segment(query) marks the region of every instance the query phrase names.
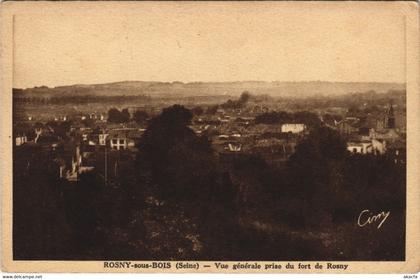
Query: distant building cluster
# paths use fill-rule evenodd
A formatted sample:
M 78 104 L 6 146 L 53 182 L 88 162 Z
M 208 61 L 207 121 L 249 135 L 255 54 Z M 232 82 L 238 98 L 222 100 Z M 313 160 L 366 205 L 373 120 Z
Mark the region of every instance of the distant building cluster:
M 393 156 L 395 163 L 405 163 L 406 143 L 406 137 L 405 130 L 397 127 L 393 105 L 390 104 L 385 114 L 376 115 L 366 115 L 348 116 L 341 121 L 329 127 L 338 130 L 347 141 L 347 150 L 352 153 L 359 154 L 369 154 L 380 155 L 387 154 Z
M 132 122 L 118 124 L 108 122 L 104 114 L 92 112 L 81 115 L 72 116 L 62 115 L 53 116 L 49 121 L 39 121 L 30 115 L 26 120 L 14 124 L 14 145 L 16 149 L 26 146 L 35 146 L 54 153 L 58 176 L 69 181 L 78 181 L 79 176 L 96 169 L 106 183 L 112 183 L 112 179 L 118 177 L 124 165 L 132 163 L 139 151 L 137 144 L 147 126 Z M 244 154 L 255 154 L 261 156 L 270 164 L 282 164 L 294 153 L 298 144 L 307 137 L 311 129 L 311 123 L 294 119 L 286 120 L 279 123 L 256 123 L 256 116 L 270 112 L 269 108 L 263 105 L 250 105 L 242 108 L 218 108 L 212 113 L 202 113 L 194 116 L 190 128 L 198 135 L 205 135 L 211 141 L 213 148 L 223 160 Z M 379 155 L 391 156 L 395 163 L 404 164 L 406 151 L 405 140 L 405 127 L 400 126 L 393 104 L 389 104 L 386 109 L 381 110 L 371 113 L 361 111 L 339 113 L 333 109 L 326 111 L 315 111 L 311 112 L 319 123 L 338 132 L 345 141 L 348 152 L 352 154 L 369 155 Z M 147 113 L 158 113 L 158 109 L 154 108 Z M 136 108 L 129 108 L 130 114 L 134 112 Z
M 28 147 L 42 148 L 45 152 L 49 152 L 53 154 L 57 170 L 57 176 L 70 182 L 77 182 L 82 174 L 97 170 L 104 180 L 110 181 L 118 176 L 120 168 L 124 165 L 124 161 L 128 162 L 133 160 L 137 151 L 136 143 L 144 132 L 144 128 L 140 128 L 133 124 L 111 124 L 106 122 L 104 114 L 98 114 L 93 113 L 74 117 L 60 116 L 54 117 L 51 121 L 43 122 L 37 122 L 30 116 L 24 127 L 17 125 L 14 129 L 14 142 L 15 148 Z M 120 154 L 120 152 L 125 152 L 125 154 Z M 91 122 L 86 121 L 88 118 Z

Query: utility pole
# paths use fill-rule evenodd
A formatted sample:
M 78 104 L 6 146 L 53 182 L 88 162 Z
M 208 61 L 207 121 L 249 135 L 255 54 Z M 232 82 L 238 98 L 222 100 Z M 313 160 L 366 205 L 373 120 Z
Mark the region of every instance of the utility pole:
M 104 184 L 106 187 L 107 183 L 107 143 L 105 140 L 105 145 L 104 160 L 105 160 L 104 169 L 105 173 L 104 174 Z

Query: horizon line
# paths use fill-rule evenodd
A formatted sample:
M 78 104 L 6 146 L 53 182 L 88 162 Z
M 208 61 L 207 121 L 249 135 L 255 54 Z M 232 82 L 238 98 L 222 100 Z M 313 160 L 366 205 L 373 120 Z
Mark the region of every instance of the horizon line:
M 143 80 L 121 80 L 119 81 L 115 81 L 95 83 L 79 83 L 58 85 L 54 86 L 42 85 L 35 85 L 31 87 L 12 87 L 12 89 L 22 89 L 22 90 L 46 87 L 49 89 L 53 89 L 61 87 L 80 86 L 104 85 L 108 84 L 125 83 L 133 82 L 156 83 L 165 83 L 172 84 L 179 83 L 183 84 L 206 83 L 242 83 L 249 82 L 272 83 L 309 83 L 313 82 L 328 83 L 373 83 L 392 84 L 396 84 L 403 85 L 407 82 L 387 81 L 339 81 L 317 80 L 303 80 L 299 81 L 293 80 L 282 80 L 284 81 L 276 80 L 269 81 L 265 80 L 245 80 L 223 81 L 180 81 L 176 80 L 172 81 Z

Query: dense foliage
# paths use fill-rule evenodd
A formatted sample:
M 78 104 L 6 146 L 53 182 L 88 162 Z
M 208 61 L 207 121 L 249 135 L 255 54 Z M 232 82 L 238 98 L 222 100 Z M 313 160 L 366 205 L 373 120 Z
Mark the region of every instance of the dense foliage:
M 128 109 L 122 109 L 121 111 L 115 108 L 111 108 L 108 112 L 108 122 L 113 123 L 125 123 L 129 122 L 131 117 L 129 112 Z
M 14 220 L 14 259 L 92 259 L 181 260 L 185 259 L 228 260 L 404 260 L 405 234 L 405 165 L 397 165 L 386 156 L 355 155 L 347 152 L 343 141 L 335 131 L 318 125 L 313 115 L 308 113 L 292 114 L 283 112 L 264 115 L 258 120 L 264 123 L 297 121 L 310 124 L 312 128 L 309 135 L 297 146 L 294 154 L 283 166 L 270 165 L 257 155 L 240 155 L 220 157 L 214 152 L 208 139 L 197 135 L 189 128 L 193 114 L 182 106 L 174 105 L 149 121 L 147 129 L 138 143 L 139 150 L 136 159 L 127 159 L 127 164 L 119 167 L 120 171 L 117 179 L 105 183 L 97 173 L 82 175 L 79 183 L 69 183 L 59 179 L 56 171 L 58 162 L 54 161 L 54 152 L 46 152 L 37 147 L 25 146 L 14 151 Z M 391 218 L 379 229 L 374 226 L 361 228 L 356 225 L 357 216 L 364 209 L 375 211 L 390 210 Z M 122 121 L 124 112 L 110 110 L 109 117 L 116 122 Z

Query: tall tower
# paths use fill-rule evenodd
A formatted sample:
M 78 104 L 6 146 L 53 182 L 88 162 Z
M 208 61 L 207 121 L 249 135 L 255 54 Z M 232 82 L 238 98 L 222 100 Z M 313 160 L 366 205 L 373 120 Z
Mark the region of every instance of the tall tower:
M 387 112 L 386 121 L 386 128 L 391 129 L 395 129 L 395 119 L 393 107 L 392 102 L 390 102 L 390 104 L 389 108 Z

